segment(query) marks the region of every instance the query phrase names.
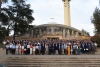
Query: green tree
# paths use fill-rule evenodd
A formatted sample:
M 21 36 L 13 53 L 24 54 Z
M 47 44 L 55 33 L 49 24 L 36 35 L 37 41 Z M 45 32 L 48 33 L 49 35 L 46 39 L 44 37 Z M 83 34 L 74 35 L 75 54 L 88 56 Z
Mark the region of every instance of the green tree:
M 7 0 L 0 0 L 0 14 L 1 12 L 1 4 L 3 3 L 7 3 L 9 1 Z
M 90 33 L 83 29 L 81 31 L 89 36 L 90 36 Z
M 26 4 L 25 1 L 26 0 L 12 0 L 13 5 L 11 6 L 6 7 L 8 8 L 2 8 L 2 11 L 0 17 L 3 25 L 7 26 L 14 30 L 14 41 L 15 39 L 15 33 L 16 35 L 19 31 L 20 33 L 20 30 L 18 30 L 24 27 L 24 29 L 27 29 L 30 23 L 32 23 L 32 22 L 34 19 L 32 15 L 33 11 L 33 10 L 30 9 L 30 4 Z
M 91 19 L 91 23 L 93 23 L 95 28 L 94 31 L 95 34 L 100 34 L 100 12 L 99 8 L 96 7 L 92 17 Z
M 7 36 L 9 32 L 8 31 L 5 27 L 1 27 L 0 25 L 0 43 L 2 43 L 2 42 L 5 37 L 6 36 Z

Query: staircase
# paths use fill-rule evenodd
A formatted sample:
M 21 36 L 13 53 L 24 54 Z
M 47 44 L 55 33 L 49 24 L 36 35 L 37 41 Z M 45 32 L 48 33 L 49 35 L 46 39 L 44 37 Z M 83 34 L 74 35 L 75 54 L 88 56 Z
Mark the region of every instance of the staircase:
M 13 57 L 6 57 L 8 56 L 4 57 L 0 57 L 0 63 L 6 66 L 7 67 L 55 67 L 53 66 L 58 67 L 100 67 L 100 57 L 93 57 L 89 56 L 91 57 L 87 56 L 89 57 L 84 56 L 86 57 L 82 56 L 82 57 L 77 55 L 77 58 L 75 54 L 75 57 L 69 57 L 71 56 L 66 57 L 67 55 L 66 56 L 60 55 L 61 56 L 55 55 L 51 55 L 51 57 L 47 55 L 48 56 L 44 55 L 46 56 L 41 55 L 37 55 L 37 57 L 35 54 L 35 58 L 33 54 L 33 58 L 31 54 L 31 56 L 27 55 L 23 57 L 22 57 L 20 54 L 18 58 L 18 56 L 14 57 L 16 55 L 13 55 Z

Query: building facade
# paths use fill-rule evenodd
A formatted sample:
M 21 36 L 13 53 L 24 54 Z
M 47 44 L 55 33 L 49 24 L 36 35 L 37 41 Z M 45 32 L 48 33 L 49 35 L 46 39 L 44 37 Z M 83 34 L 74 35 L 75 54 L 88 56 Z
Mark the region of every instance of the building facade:
M 83 36 L 87 36 L 87 35 L 76 29 L 72 27 L 66 25 L 58 24 L 45 24 L 36 26 L 32 29 L 31 29 L 28 31 L 27 32 L 23 37 L 24 38 L 34 38 L 47 39 L 78 39 Z

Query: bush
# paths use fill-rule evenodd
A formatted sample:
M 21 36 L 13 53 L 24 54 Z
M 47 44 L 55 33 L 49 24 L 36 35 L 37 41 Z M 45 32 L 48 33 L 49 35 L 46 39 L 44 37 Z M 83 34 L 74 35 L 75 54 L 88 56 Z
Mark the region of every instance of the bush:
M 0 47 L 3 47 L 3 44 L 0 44 Z
M 100 44 L 100 34 L 98 34 L 94 35 L 92 38 L 91 36 L 91 41 L 94 42 L 96 42 L 99 46 Z

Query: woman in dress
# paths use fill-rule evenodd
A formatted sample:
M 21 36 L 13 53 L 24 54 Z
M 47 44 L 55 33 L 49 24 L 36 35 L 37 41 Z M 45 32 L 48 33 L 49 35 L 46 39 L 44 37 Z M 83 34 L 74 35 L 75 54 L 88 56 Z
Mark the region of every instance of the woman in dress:
M 18 50 L 19 46 L 17 42 L 16 46 L 16 50 L 15 54 L 18 54 Z
M 21 54 L 21 48 L 22 48 L 20 43 L 19 45 L 19 50 L 18 54 Z
M 73 46 L 72 43 L 70 47 L 71 51 L 71 56 L 73 52 Z
M 47 42 L 45 46 L 46 52 L 44 53 L 48 54 L 48 46 Z
M 33 55 L 35 55 L 35 48 L 36 50 L 35 45 L 34 43 L 33 50 Z
M 32 55 L 33 51 L 33 47 L 31 42 L 30 51 L 30 55 Z
M 24 54 L 24 43 L 22 46 L 22 54 Z

